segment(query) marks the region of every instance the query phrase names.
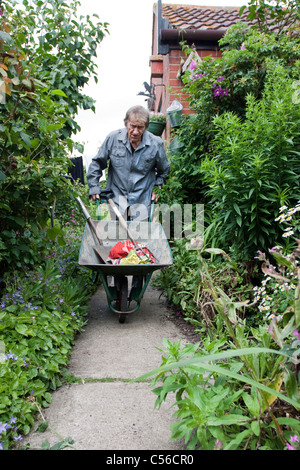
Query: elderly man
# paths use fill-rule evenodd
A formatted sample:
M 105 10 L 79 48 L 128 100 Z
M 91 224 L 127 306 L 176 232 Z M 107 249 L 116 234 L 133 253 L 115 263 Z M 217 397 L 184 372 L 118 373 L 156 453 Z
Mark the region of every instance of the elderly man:
M 96 200 L 99 196 L 101 189 L 98 183 L 103 171 L 107 166 L 109 161 L 107 184 L 107 188 L 113 192 L 113 200 L 125 218 L 129 218 L 137 220 L 147 220 L 150 213 L 151 201 L 156 199 L 155 188 L 164 184 L 170 168 L 166 155 L 162 139 L 146 131 L 149 124 L 149 113 L 143 106 L 134 106 L 127 111 L 124 121 L 125 128 L 114 131 L 107 136 L 98 153 L 92 160 L 87 173 L 87 181 L 90 189 L 89 194 L 91 199 Z

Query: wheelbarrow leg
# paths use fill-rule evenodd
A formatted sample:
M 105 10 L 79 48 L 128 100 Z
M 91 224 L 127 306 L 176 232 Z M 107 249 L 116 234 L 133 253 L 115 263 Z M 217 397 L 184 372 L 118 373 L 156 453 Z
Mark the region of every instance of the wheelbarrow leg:
M 119 321 L 120 323 L 124 323 L 126 319 L 126 314 L 128 307 L 128 280 L 127 276 L 123 276 L 118 279 L 119 283 L 118 302 L 119 300 L 119 309 L 121 313 L 119 315 Z

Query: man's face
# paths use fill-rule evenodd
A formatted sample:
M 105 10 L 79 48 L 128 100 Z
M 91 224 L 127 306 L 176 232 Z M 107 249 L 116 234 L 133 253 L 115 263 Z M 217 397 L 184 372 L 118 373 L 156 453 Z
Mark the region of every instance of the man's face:
M 138 146 L 142 139 L 143 133 L 144 133 L 146 128 L 145 124 L 140 121 L 134 120 L 136 119 L 130 119 L 132 120 L 128 121 L 126 126 L 130 143 L 135 148 Z

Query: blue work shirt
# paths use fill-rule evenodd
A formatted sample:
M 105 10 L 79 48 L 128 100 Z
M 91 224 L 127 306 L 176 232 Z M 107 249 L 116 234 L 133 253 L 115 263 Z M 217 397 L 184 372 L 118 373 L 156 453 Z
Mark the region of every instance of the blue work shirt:
M 151 203 L 151 196 L 154 186 L 158 186 L 163 185 L 170 170 L 170 166 L 167 158 L 162 139 L 147 131 L 144 132 L 140 143 L 135 151 L 130 143 L 126 128 L 109 133 L 98 153 L 92 160 L 87 173 L 87 180 L 89 187 L 89 195 L 99 194 L 101 190 L 99 182 L 104 170 L 108 165 L 107 188 L 111 190 L 113 194 L 112 198 L 119 209 L 121 213 L 125 213 L 126 209 L 133 206 L 138 210 L 138 205 L 146 206 L 149 215 Z

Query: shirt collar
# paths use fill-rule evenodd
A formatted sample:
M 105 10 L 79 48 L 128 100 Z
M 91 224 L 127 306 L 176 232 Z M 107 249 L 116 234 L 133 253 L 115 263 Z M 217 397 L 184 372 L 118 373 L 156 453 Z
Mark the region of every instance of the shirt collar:
M 130 143 L 128 138 L 127 129 L 125 128 L 121 129 L 120 130 L 120 134 L 118 140 L 123 142 L 123 144 L 128 146 L 129 149 L 130 147 Z M 149 133 L 146 130 L 143 135 L 141 143 L 138 149 L 144 148 L 146 146 L 150 146 L 151 144 Z

